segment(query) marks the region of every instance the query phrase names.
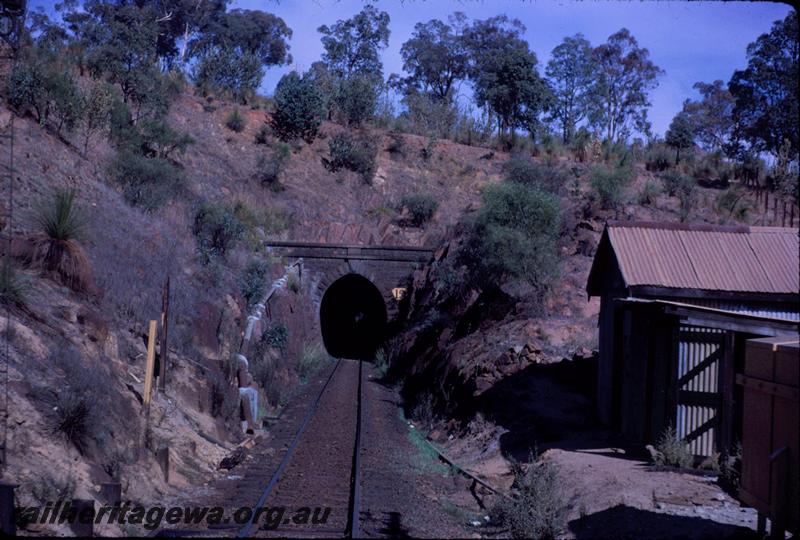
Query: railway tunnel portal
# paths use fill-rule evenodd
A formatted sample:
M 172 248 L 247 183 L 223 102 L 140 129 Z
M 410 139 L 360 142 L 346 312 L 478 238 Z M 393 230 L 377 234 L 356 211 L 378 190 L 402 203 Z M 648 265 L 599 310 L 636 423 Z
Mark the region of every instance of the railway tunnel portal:
M 340 278 L 330 285 L 323 296 L 319 310 L 320 326 L 324 345 L 330 354 L 335 357 L 358 359 L 371 359 L 386 335 L 387 317 L 386 305 L 377 287 L 367 279 L 358 274 L 350 273 Z
M 308 283 L 318 317 L 317 321 L 328 353 L 335 357 L 371 360 L 377 348 L 397 321 L 404 293 L 412 278 L 415 270 L 430 262 L 434 252 L 432 248 L 400 246 L 363 246 L 292 242 L 275 242 L 268 245 L 271 253 L 288 258 L 302 260 L 303 281 Z

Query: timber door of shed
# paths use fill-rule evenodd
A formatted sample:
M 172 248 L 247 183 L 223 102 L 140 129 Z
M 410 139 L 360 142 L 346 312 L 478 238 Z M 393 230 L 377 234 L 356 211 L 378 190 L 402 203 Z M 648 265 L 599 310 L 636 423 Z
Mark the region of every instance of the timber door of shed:
M 686 440 L 690 452 L 697 456 L 711 456 L 717 450 L 719 433 L 721 425 L 722 403 L 721 383 L 725 344 L 725 330 L 691 326 L 680 326 L 677 333 L 677 378 L 675 402 L 677 406 L 675 413 L 675 427 L 677 436 Z

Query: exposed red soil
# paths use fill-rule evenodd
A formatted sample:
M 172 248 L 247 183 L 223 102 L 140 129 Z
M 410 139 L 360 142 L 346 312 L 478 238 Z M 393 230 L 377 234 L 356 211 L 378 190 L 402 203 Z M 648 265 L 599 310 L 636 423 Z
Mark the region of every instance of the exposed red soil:
M 598 425 L 594 418 L 592 400 L 593 389 L 584 380 L 592 381 L 590 360 L 574 360 L 548 365 L 533 365 L 501 380 L 484 396 L 476 416 L 461 430 L 452 423 L 436 425 L 434 431 L 443 450 L 458 463 L 505 492 L 511 491 L 514 478 L 511 472 L 510 458 L 527 464 L 533 458 L 551 462 L 557 470 L 558 480 L 557 496 L 567 509 L 566 525 L 562 538 L 676 538 L 699 539 L 726 538 L 755 538 L 756 512 L 751 508 L 745 508 L 721 488 L 711 471 L 689 472 L 654 468 L 644 456 L 641 448 L 627 448 L 616 435 Z M 477 529 L 487 534 L 504 536 L 508 533 L 488 526 Z M 485 501 L 489 507 L 498 500 L 490 496 Z

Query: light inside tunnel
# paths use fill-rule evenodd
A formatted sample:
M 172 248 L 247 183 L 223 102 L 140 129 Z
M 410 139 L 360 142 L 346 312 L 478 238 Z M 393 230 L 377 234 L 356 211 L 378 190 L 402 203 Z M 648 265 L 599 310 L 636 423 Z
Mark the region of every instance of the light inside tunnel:
M 380 292 L 369 280 L 358 274 L 347 274 L 330 285 L 323 296 L 320 309 L 320 318 L 323 341 L 329 354 L 333 357 L 371 360 L 385 335 L 387 320 L 386 306 Z

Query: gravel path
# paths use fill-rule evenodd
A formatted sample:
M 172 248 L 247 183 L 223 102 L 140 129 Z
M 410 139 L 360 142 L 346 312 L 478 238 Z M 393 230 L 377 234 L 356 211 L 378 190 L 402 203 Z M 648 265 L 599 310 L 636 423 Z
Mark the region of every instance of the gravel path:
M 457 493 L 465 493 L 463 482 L 451 475 L 448 469 L 411 440 L 409 427 L 400 414 L 401 401 L 396 392 L 384 386 L 373 377 L 368 377 L 365 387 L 367 406 L 364 429 L 366 445 L 362 455 L 363 473 L 362 532 L 365 537 L 460 537 L 471 536 L 475 533 L 464 528 L 463 521 L 447 503 Z

